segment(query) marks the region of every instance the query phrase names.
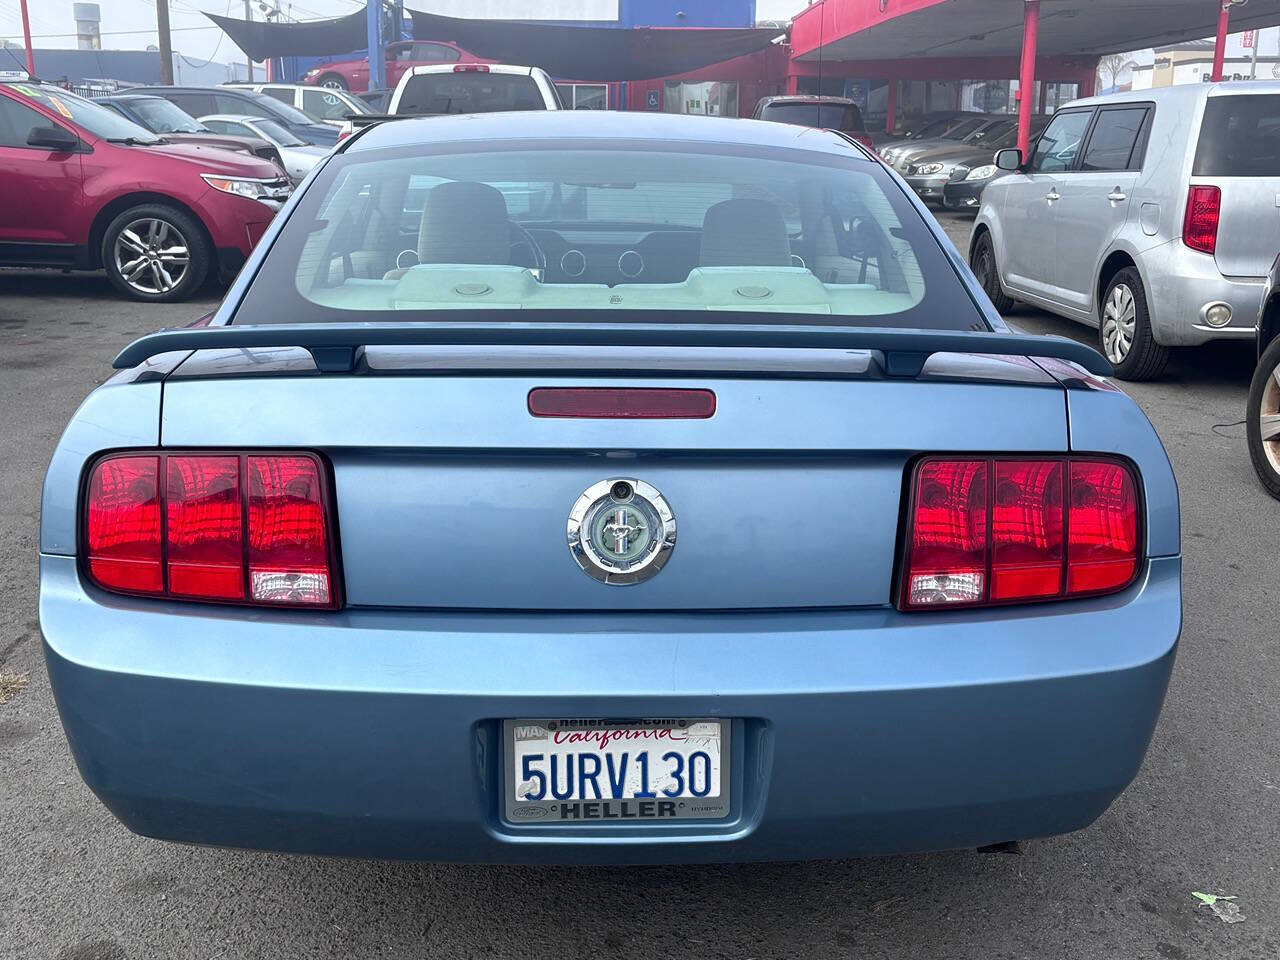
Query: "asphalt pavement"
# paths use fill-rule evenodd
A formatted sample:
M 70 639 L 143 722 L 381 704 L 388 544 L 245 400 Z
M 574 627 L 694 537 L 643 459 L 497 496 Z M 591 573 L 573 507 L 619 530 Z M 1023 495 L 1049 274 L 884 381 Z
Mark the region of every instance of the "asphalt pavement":
M 82 398 L 108 374 L 112 354 L 133 336 L 202 315 L 213 302 L 164 307 L 122 302 L 100 276 L 0 270 L 0 642 L 0 707 L 0 958 L 219 960 L 308 957 L 587 958 L 1115 958 L 1280 958 L 1280 643 L 1275 549 L 1280 540 L 1280 505 L 1266 497 L 1251 471 L 1241 424 L 1252 358 L 1244 344 L 1181 353 L 1159 383 L 1125 386 L 1154 422 L 1173 461 L 1181 489 L 1185 570 L 1185 626 L 1168 700 L 1144 768 L 1131 788 L 1089 830 L 1027 844 L 1020 855 L 964 851 L 868 860 L 691 868 L 510 868 L 348 861 L 184 847 L 135 837 L 116 822 L 82 784 L 67 749 L 44 672 L 37 621 L 37 533 L 41 479 L 59 433 Z M 1018 312 L 1009 319 L 1026 329 L 1094 339 L 1094 332 L 1041 314 Z M 1226 924 L 1192 896 L 1193 891 L 1234 896 L 1245 921 Z M 951 220 L 947 229 L 963 240 L 969 224 Z

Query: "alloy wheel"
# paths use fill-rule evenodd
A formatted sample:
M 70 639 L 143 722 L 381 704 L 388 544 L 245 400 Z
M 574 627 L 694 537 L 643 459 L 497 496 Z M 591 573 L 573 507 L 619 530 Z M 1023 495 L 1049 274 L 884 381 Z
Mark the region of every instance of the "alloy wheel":
M 186 239 L 173 224 L 159 218 L 145 217 L 128 223 L 117 235 L 113 252 L 116 270 L 129 286 L 141 293 L 152 296 L 168 293 L 181 283 L 190 265 L 190 252 Z
M 321 85 L 324 88 L 338 90 L 344 89 L 343 83 L 339 80 L 331 78 L 324 81 Z
M 1263 389 L 1259 415 L 1260 423 L 1260 435 L 1263 450 L 1272 469 L 1280 474 L 1280 364 L 1271 370 Z
M 1133 291 L 1126 283 L 1118 283 L 1111 290 L 1103 309 L 1101 338 L 1107 358 L 1114 364 L 1122 363 L 1128 355 L 1134 340 L 1136 325 L 1136 306 Z

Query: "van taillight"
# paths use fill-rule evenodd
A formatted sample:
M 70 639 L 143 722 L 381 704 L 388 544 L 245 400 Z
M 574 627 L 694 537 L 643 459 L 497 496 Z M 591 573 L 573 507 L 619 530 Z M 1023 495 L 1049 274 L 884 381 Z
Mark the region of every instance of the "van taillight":
M 1216 250 L 1216 243 L 1220 218 L 1221 192 L 1217 186 L 1207 185 L 1192 185 L 1189 190 L 1184 222 L 1183 242 L 1189 248 L 1210 254 L 1214 254 Z
M 115 453 L 96 462 L 88 479 L 83 512 L 85 569 L 97 586 L 113 592 L 232 603 L 333 608 L 337 605 L 333 558 L 332 524 L 323 466 L 316 455 L 305 453 Z
M 874 151 L 875 147 L 874 140 L 868 133 L 850 133 L 852 138 L 868 149 Z
M 1128 586 L 1138 574 L 1140 556 L 1140 508 L 1135 477 L 1130 468 L 1119 461 L 1078 458 L 927 458 L 916 464 L 910 489 L 899 606 L 911 610 L 1033 602 L 1116 592 Z

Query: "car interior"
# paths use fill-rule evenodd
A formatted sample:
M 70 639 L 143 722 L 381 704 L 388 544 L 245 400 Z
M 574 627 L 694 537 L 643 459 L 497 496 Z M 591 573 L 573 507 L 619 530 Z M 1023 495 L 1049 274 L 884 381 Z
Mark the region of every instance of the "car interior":
M 909 243 L 900 237 L 890 205 L 869 178 L 863 195 L 835 190 L 825 177 L 767 188 L 758 183 L 573 182 L 559 181 L 487 182 L 406 174 L 346 181 L 334 191 L 298 262 L 298 286 L 304 296 L 327 305 L 371 309 L 410 305 L 471 303 L 492 308 L 504 299 L 531 307 L 619 305 L 658 307 L 691 299 L 714 303 L 713 290 L 728 285 L 746 309 L 805 309 L 821 312 L 891 312 L 914 305 L 923 296 L 923 282 Z

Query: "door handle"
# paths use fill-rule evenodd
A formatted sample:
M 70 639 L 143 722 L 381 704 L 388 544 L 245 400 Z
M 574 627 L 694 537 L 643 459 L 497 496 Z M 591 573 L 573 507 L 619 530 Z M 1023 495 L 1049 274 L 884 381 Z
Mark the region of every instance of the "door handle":
M 1055 188 L 1045 195 L 1045 199 L 1050 202 L 1056 201 L 1060 199 L 1060 195 Z
M 1118 186 L 1108 195 L 1108 200 L 1112 202 L 1120 202 L 1127 199 L 1127 194 L 1122 191 Z

